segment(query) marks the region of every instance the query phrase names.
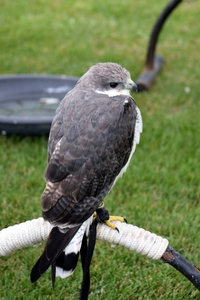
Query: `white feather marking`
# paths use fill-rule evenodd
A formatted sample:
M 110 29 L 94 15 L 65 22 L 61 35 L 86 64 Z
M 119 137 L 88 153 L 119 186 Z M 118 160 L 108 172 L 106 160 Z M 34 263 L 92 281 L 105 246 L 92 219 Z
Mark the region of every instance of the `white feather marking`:
M 140 138 L 140 134 L 142 131 L 142 127 L 143 127 L 142 123 L 142 119 L 140 111 L 138 107 L 136 107 L 137 114 L 136 119 L 135 127 L 134 132 L 134 136 L 132 148 L 131 153 L 127 162 L 125 166 L 123 167 L 118 175 L 115 180 L 113 184 L 114 187 L 114 185 L 118 179 L 118 178 L 122 177 L 123 173 L 126 171 L 129 164 L 132 156 L 136 148 L 136 146 L 139 142 Z
M 126 98 L 124 102 L 124 105 L 128 104 L 129 102 L 127 98 Z
M 130 90 L 126 89 L 118 89 L 120 90 L 114 89 L 110 89 L 112 90 L 104 90 L 106 91 L 97 90 L 95 91 L 96 93 L 108 95 L 110 97 L 112 97 L 122 95 L 130 96 Z
M 57 143 L 54 150 L 52 154 L 52 158 L 53 156 L 54 158 L 58 156 L 56 155 L 58 155 L 60 151 L 60 147 L 62 139 L 62 137 Z
M 73 274 L 74 270 L 72 271 L 67 271 L 61 268 L 56 266 L 56 277 L 59 277 L 63 279 L 64 278 L 68 277 Z
M 73 238 L 64 250 L 65 255 L 67 255 L 73 253 L 78 254 L 80 251 L 82 243 L 82 240 L 85 232 L 87 236 L 88 236 L 91 223 L 92 223 L 93 215 L 85 221 L 81 226 Z M 74 268 L 73 270 L 69 270 L 67 271 L 63 269 L 60 267 L 56 267 L 56 277 L 59 277 L 64 278 L 69 276 L 74 272 Z

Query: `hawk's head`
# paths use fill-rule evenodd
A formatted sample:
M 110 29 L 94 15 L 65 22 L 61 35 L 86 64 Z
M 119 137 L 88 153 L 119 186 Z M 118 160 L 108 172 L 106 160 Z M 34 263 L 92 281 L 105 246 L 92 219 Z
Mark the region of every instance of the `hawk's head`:
M 115 63 L 98 63 L 90 68 L 79 80 L 77 84 L 80 89 L 88 90 L 99 93 L 106 94 L 110 97 L 123 94 L 128 96 L 131 90 L 137 91 L 137 85 L 131 80 L 130 73 L 126 69 L 122 68 L 119 64 Z

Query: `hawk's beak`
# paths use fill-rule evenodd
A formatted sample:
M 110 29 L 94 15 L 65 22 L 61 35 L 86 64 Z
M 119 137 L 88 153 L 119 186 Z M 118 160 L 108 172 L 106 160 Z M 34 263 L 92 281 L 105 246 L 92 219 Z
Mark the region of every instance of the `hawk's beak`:
M 138 92 L 138 88 L 136 84 L 135 85 L 135 81 L 134 83 L 131 79 L 128 79 L 127 85 L 127 89 L 132 90 L 136 92 Z

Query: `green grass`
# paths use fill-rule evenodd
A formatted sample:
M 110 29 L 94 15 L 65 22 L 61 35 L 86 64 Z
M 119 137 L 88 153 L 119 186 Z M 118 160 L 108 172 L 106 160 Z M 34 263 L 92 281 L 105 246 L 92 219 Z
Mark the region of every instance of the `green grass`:
M 112 214 L 123 215 L 131 223 L 169 239 L 170 245 L 198 266 L 200 259 L 200 243 L 199 239 L 200 221 L 199 217 L 200 183 L 199 163 L 200 159 L 200 103 L 199 66 L 200 28 L 199 21 L 200 2 L 196 1 L 189 3 L 185 2 L 181 4 L 166 23 L 159 40 L 158 52 L 164 56 L 166 63 L 150 93 L 134 95 L 143 115 L 144 130 L 128 171 L 117 183 L 114 189 L 106 198 L 106 206 Z M 102 1 L 79 1 L 42 0 L 30 1 L 20 0 L 16 1 L 2 0 L 0 12 L 0 58 L 1 74 L 41 73 L 80 76 L 92 65 L 100 61 L 115 61 L 127 68 L 135 80 L 140 73 L 144 65 L 145 54 L 150 32 L 157 16 L 168 2 L 151 0 L 147 1 L 116 0 Z M 111 248 L 109 244 L 97 242 L 91 268 L 91 290 L 90 299 L 102 300 L 137 299 L 172 299 L 178 300 L 199 299 L 199 293 L 192 284 L 173 268 L 159 261 L 154 261 L 121 247 Z M 43 175 L 46 163 L 47 138 L 15 137 L 0 136 L 0 188 L 1 192 L 0 207 L 1 214 L 0 223 L 1 228 L 41 216 L 40 197 L 44 187 Z M 65 280 L 58 279 L 54 290 L 51 288 L 49 271 L 35 285 L 29 282 L 30 270 L 41 252 L 44 244 L 37 248 L 30 248 L 19 250 L 7 257 L 0 257 L 0 299 L 22 299 L 26 300 L 37 299 L 77 299 L 82 276 L 80 264 L 73 276 Z M 185 92 L 185 87 L 190 87 L 190 93 Z

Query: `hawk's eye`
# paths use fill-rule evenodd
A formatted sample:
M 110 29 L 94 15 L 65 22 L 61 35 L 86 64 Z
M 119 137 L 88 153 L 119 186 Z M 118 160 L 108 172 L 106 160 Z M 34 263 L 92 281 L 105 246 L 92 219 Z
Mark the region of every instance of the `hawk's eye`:
M 119 83 L 113 82 L 111 82 L 110 85 L 111 88 L 116 88 L 118 84 Z

